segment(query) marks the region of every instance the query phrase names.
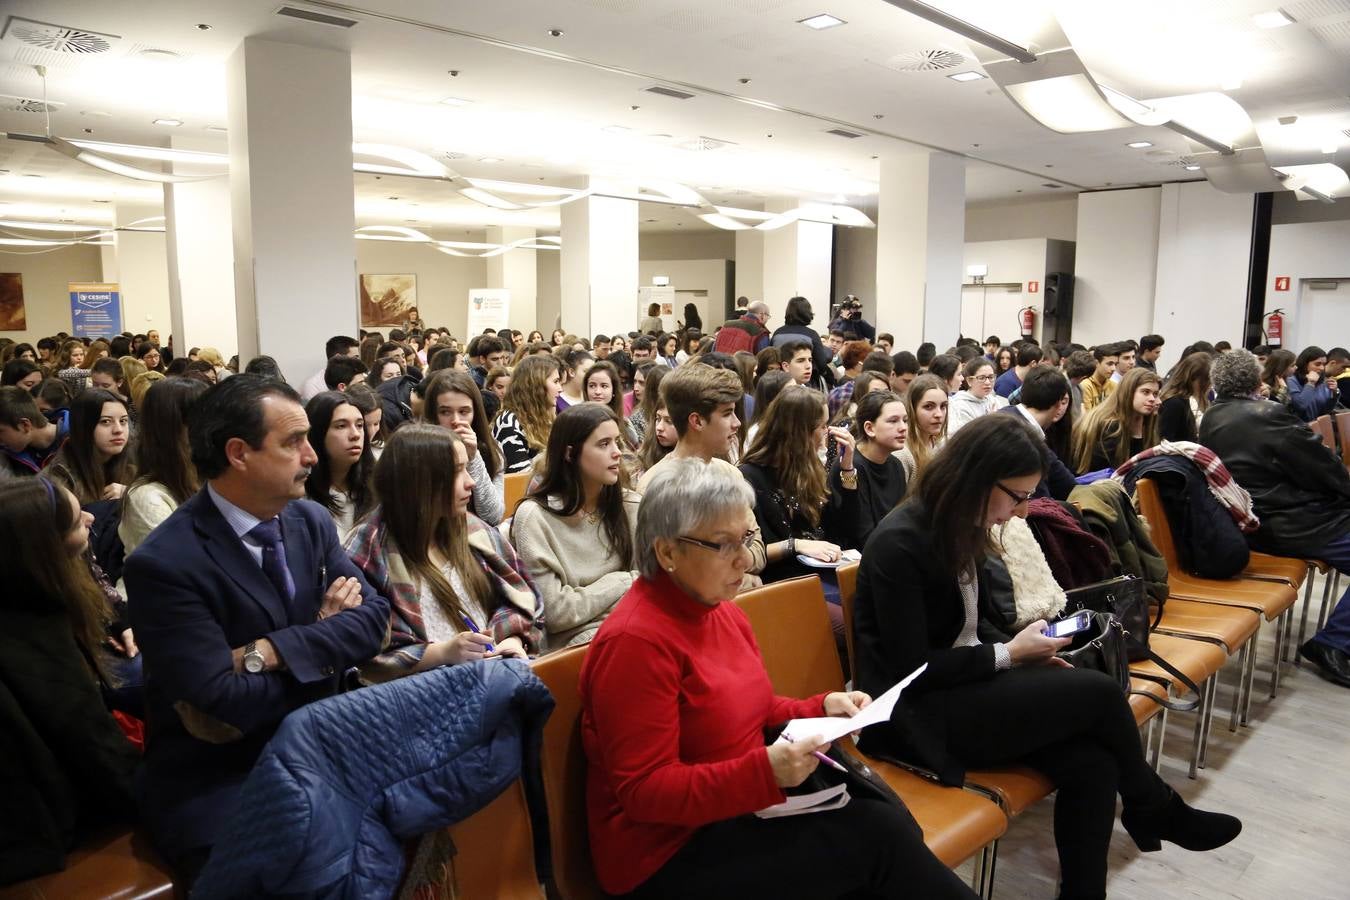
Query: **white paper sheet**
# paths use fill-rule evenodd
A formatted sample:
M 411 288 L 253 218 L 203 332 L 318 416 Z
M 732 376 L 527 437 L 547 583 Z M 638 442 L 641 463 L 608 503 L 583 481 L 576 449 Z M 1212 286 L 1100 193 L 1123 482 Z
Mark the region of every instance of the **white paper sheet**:
M 819 735 L 823 743 L 830 743 L 846 735 L 868 726 L 889 720 L 895 705 L 904 689 L 928 668 L 925 663 L 852 717 L 818 717 L 791 720 L 783 730 L 783 735 L 790 735 L 792 740 L 801 740 L 814 735 Z
M 754 814 L 762 819 L 805 814 L 831 810 L 839 808 L 847 804 L 850 798 L 846 784 L 841 784 L 809 794 L 791 796 L 784 802 L 758 811 Z

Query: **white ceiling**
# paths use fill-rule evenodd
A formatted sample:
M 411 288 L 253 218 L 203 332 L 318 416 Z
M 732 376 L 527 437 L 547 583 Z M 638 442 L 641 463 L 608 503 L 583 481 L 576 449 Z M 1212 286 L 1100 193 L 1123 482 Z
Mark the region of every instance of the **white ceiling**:
M 225 113 L 225 62 L 246 35 L 351 49 L 355 139 L 400 144 L 436 155 L 465 176 L 554 183 L 585 174 L 671 177 L 724 204 L 753 207 L 776 195 L 865 204 L 875 188 L 879 157 L 938 148 L 968 156 L 967 202 L 1194 178 L 1177 164 L 1187 143 L 1169 130 L 1142 128 L 1069 136 L 1049 132 L 1020 111 L 988 80 L 956 84 L 945 75 L 978 67 L 964 39 L 878 0 L 505 0 L 475 4 L 437 0 L 368 0 L 292 4 L 358 20 L 350 31 L 276 17 L 279 0 L 237 0 L 229 4 L 159 0 L 9 0 L 9 14 L 115 36 L 107 53 L 82 56 L 45 52 L 6 35 L 0 42 L 0 94 L 41 99 L 43 86 L 33 66 L 47 65 L 52 134 L 164 146 L 171 139 L 223 150 Z M 1283 7 L 1298 23 L 1282 29 L 1259 30 L 1249 16 L 1273 7 L 1273 0 L 1131 0 L 1066 0 L 1050 4 L 1081 57 L 1101 80 L 1141 98 L 1207 90 L 1241 79 L 1229 93 L 1246 107 L 1275 153 L 1307 153 L 1296 130 L 1275 125 L 1275 117 L 1297 113 L 1303 123 L 1350 130 L 1350 0 L 1307 0 Z M 0 213 L 107 217 L 108 200 L 156 200 L 158 187 L 96 172 L 34 144 L 0 140 Z M 505 215 L 460 199 L 435 181 L 362 175 L 354 177 L 359 222 L 453 228 L 512 222 L 556 228 L 556 212 Z M 934 4 L 1012 38 L 1048 4 L 1007 0 L 935 0 Z M 643 227 L 650 230 L 706 227 L 686 211 L 643 204 Z M 938 71 L 898 71 L 926 50 L 960 54 L 970 62 Z M 42 114 L 2 109 L 0 130 L 33 133 L 45 128 Z M 845 26 L 814 32 L 796 21 L 825 11 L 848 21 Z M 679 100 L 644 92 L 656 84 L 688 90 L 694 98 Z M 686 149 L 701 136 L 729 142 L 713 151 Z M 1329 159 L 1350 165 L 1350 137 L 1343 136 L 1339 152 Z M 824 132 L 837 126 L 863 134 L 848 140 Z M 161 116 L 184 120 L 178 129 L 150 124 Z M 1154 142 L 1147 152 L 1123 146 L 1134 139 Z M 443 105 L 446 96 L 473 101 L 464 107 Z

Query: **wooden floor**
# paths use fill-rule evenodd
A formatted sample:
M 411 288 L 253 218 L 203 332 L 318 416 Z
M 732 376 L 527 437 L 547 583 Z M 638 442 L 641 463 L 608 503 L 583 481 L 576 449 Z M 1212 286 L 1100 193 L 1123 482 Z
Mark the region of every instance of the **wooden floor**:
M 1194 713 L 1170 714 L 1160 774 L 1195 807 L 1235 814 L 1245 823 L 1243 833 L 1230 845 L 1208 853 L 1191 853 L 1166 843 L 1160 852 L 1141 854 L 1117 821 L 1110 852 L 1108 896 L 1114 900 L 1342 900 L 1350 899 L 1350 690 L 1323 680 L 1305 663 L 1300 669 L 1286 663 L 1277 699 L 1268 699 L 1274 625 L 1263 625 L 1250 725 L 1230 734 L 1227 719 L 1236 672 L 1236 658 L 1222 674 L 1206 767 L 1193 782 L 1187 776 Z M 1053 797 L 1014 820 L 999 847 L 994 896 L 1000 900 L 1056 897 L 1058 866 L 1052 836 Z M 1314 618 L 1321 599 L 1322 579 L 1314 586 Z

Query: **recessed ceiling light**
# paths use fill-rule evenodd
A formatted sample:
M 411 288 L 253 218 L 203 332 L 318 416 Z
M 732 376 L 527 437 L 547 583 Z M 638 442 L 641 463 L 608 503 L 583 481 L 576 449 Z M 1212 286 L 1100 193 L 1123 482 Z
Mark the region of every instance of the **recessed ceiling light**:
M 947 77 L 954 81 L 961 82 L 969 82 L 983 79 L 987 77 L 983 73 L 975 71 L 966 71 L 948 75 Z
M 202 31 L 206 31 L 211 29 L 213 27 L 209 24 L 204 23 L 200 23 L 195 26 L 198 30 Z
M 1201 168 L 1201 166 L 1192 164 L 1184 167 L 1188 171 L 1199 171 Z
M 163 126 L 168 126 L 175 127 L 180 126 L 184 123 L 181 120 L 169 118 L 161 118 L 153 120 L 152 124 Z
M 1142 141 L 1135 141 L 1127 143 L 1127 147 L 1134 149 L 1141 149 L 1148 148 L 1153 146 L 1152 142 L 1140 140 Z
M 547 30 L 547 35 L 554 38 L 561 37 L 565 34 L 561 29 L 552 28 Z
M 480 163 L 489 164 L 494 164 L 503 162 L 502 158 L 487 157 L 478 159 Z
M 846 24 L 846 21 L 829 14 L 817 14 L 798 21 L 799 23 L 816 30 L 821 30 Z
M 462 106 L 469 105 L 472 101 L 466 99 L 454 97 L 446 97 L 438 101 L 442 104 L 452 106 Z
M 1294 19 L 1280 9 L 1276 9 L 1255 14 L 1251 17 L 1254 24 L 1261 28 L 1270 29 L 1283 27 L 1294 23 Z

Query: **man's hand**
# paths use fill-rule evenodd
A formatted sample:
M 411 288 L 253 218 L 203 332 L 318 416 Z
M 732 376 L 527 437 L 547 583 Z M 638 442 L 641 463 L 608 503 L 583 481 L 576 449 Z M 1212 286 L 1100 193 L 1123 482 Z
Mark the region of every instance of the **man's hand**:
M 282 667 L 280 658 L 270 640 L 261 637 L 255 642 L 256 650 L 262 655 L 264 663 L 263 672 L 276 671 Z M 236 674 L 246 674 L 243 665 L 244 647 L 232 649 L 233 669 Z
M 360 580 L 353 577 L 339 577 L 330 585 L 325 594 L 323 603 L 317 617 L 321 620 L 347 609 L 353 608 L 360 605 L 362 601 Z

